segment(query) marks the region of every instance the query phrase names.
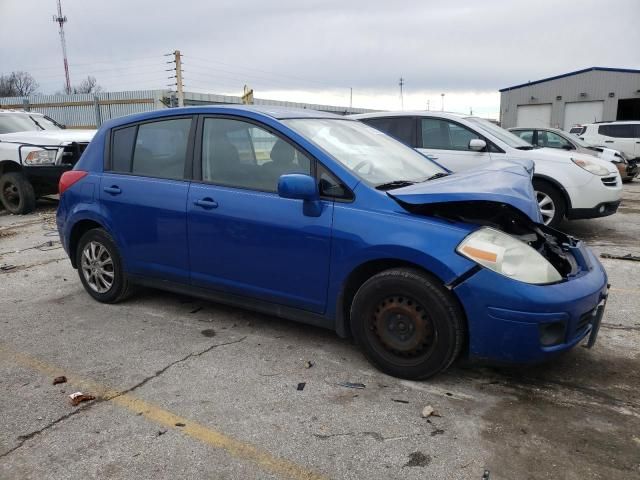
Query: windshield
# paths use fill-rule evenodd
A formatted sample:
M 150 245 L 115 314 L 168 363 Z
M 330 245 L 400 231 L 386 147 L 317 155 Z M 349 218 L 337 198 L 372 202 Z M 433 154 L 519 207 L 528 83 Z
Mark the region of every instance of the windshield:
M 529 143 L 519 137 L 487 120 L 476 117 L 468 117 L 465 119 L 473 123 L 483 130 L 509 146 L 513 148 L 522 149 L 530 149 L 534 147 Z
M 417 152 L 383 133 L 358 121 L 335 119 L 290 119 L 283 122 L 323 150 L 368 184 L 378 186 L 396 182 L 418 182 L 427 180 L 439 174 L 447 174 L 443 169 Z
M 34 115 L 15 113 L 2 113 L 0 116 L 0 134 L 31 131 L 52 130 L 61 130 L 58 126 L 44 116 L 40 115 Z

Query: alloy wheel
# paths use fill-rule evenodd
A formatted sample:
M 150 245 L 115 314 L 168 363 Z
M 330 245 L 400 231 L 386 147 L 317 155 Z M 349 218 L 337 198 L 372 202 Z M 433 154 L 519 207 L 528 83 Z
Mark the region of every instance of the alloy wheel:
M 114 265 L 113 260 L 108 250 L 100 243 L 96 241 L 91 241 L 85 246 L 82 254 L 81 267 L 84 278 L 91 289 L 98 293 L 104 294 L 110 290 L 113 285 L 114 279 Z
M 541 191 L 536 191 L 536 197 L 541 214 L 542 214 L 543 222 L 545 225 L 549 225 L 552 221 L 555 216 L 556 212 L 556 207 L 552 198 L 547 194 Z

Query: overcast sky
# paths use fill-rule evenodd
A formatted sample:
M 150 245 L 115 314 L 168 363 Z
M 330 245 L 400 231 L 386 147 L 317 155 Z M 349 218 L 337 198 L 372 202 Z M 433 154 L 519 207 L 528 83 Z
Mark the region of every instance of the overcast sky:
M 400 109 L 399 77 L 405 78 L 404 109 L 440 109 L 444 92 L 444 109 L 498 116 L 500 88 L 592 66 L 640 68 L 640 0 L 525 1 L 505 0 L 457 0 L 441 1 L 417 0 L 279 0 L 208 1 L 198 0 L 63 0 L 63 14 L 69 18 L 65 28 L 72 84 L 91 73 L 106 90 L 166 88 L 169 64 L 163 54 L 179 49 L 184 55 L 184 82 L 187 90 L 240 95 L 244 83 L 254 88 L 256 97 L 349 106 L 349 92 L 352 87 L 354 107 Z M 18 70 L 29 71 L 40 84 L 40 94 L 62 90 L 64 77 L 57 25 L 51 19 L 56 10 L 56 0 L 0 0 L 0 74 Z

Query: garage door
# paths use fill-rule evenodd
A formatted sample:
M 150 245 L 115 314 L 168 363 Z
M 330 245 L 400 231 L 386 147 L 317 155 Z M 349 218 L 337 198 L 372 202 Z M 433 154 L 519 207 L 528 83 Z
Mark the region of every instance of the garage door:
M 541 104 L 539 105 L 519 105 L 517 108 L 517 116 L 516 127 L 550 127 L 551 119 L 551 104 Z
M 603 120 L 603 101 L 590 101 L 588 102 L 573 102 L 565 104 L 564 125 L 564 130 L 567 131 L 573 126 L 577 124 L 591 123 Z

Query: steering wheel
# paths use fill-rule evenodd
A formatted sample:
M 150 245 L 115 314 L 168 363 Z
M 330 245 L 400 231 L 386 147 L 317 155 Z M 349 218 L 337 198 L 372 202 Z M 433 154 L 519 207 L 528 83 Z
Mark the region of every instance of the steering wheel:
M 375 168 L 373 163 L 369 160 L 362 160 L 356 165 L 355 166 L 353 170 L 356 172 L 362 173 L 359 171 L 364 167 L 368 165 L 370 167 L 369 169 L 369 173 L 373 172 Z

